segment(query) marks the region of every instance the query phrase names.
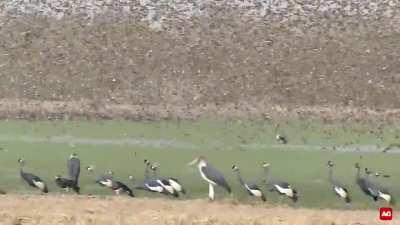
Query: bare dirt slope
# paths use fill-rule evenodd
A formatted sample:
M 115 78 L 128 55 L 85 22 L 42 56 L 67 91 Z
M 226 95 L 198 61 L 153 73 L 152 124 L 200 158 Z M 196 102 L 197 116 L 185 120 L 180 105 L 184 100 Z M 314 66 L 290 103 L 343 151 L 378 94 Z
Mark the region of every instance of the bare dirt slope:
M 308 224 L 351 224 L 366 225 L 378 224 L 378 213 L 374 211 L 348 211 L 326 210 L 296 209 L 281 206 L 275 207 L 264 204 L 247 205 L 243 204 L 238 205 L 233 202 L 209 202 L 205 200 L 198 200 L 178 201 L 163 199 L 133 199 L 121 197 L 115 197 L 102 199 L 96 198 L 63 196 L 4 196 L 0 202 L 0 224 L 39 224 L 44 225 L 63 224 L 67 225 L 78 224 L 113 224 L 130 225 L 134 224 L 149 225 L 166 225 L 179 224 L 214 225 L 230 224 L 235 225 L 244 224 L 248 225 L 277 224 L 299 225 Z M 384 224 L 400 224 L 400 220 Z
M 359 110 L 368 108 L 378 111 L 400 108 L 400 69 L 399 62 L 400 2 L 391 0 L 377 1 L 292 1 L 260 1 L 256 0 L 240 1 L 187 1 L 163 1 L 173 5 L 158 5 L 157 1 L 88 1 L 76 1 L 46 0 L 44 4 L 27 1 L 5 0 L 4 13 L 0 14 L 0 99 L 24 101 L 7 111 L 7 105 L 0 103 L 0 114 L 4 117 L 46 117 L 54 113 L 50 110 L 26 107 L 44 101 L 65 104 L 64 113 L 74 112 L 74 107 L 82 109 L 78 113 L 86 116 L 139 118 L 146 117 L 195 117 L 200 114 L 214 115 L 213 108 L 219 109 L 220 114 L 248 115 L 249 111 L 259 115 L 274 107 L 280 107 L 290 110 L 305 107 L 350 107 Z M 107 115 L 103 108 L 115 108 L 119 112 Z M 81 104 L 85 107 L 71 105 Z

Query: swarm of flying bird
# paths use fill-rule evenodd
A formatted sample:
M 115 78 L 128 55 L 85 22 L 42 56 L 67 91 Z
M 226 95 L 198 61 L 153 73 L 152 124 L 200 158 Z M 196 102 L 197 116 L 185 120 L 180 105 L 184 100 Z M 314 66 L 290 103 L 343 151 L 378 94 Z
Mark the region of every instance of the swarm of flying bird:
M 161 176 L 158 171 L 160 166 L 158 163 L 152 163 L 146 159 L 144 161 L 144 176 L 142 180 L 136 182 L 133 176 L 128 176 L 132 183 L 132 189 L 126 184 L 115 177 L 114 172 L 110 170 L 105 173 L 96 175 L 94 166 L 87 166 L 86 170 L 88 174 L 93 175 L 93 182 L 97 184 L 101 187 L 109 190 L 118 195 L 126 195 L 131 197 L 135 197 L 133 190 L 139 190 L 177 198 L 187 193 L 179 179 L 168 176 Z M 293 204 L 297 202 L 299 198 L 298 190 L 291 184 L 286 181 L 270 177 L 270 163 L 264 162 L 259 166 L 264 172 L 264 178 L 259 182 L 252 180 L 248 180 L 243 178 L 238 165 L 232 165 L 232 171 L 236 174 L 238 182 L 242 189 L 249 195 L 263 201 L 267 201 L 267 196 L 262 187 L 265 186 L 267 191 L 276 193 L 282 197 L 281 201 L 285 198 L 289 199 Z M 390 177 L 389 175 L 371 171 L 370 169 L 364 168 L 364 175 L 361 174 L 361 166 L 358 161 L 355 165 L 356 173 L 355 182 L 363 193 L 374 201 L 382 200 L 390 204 L 395 204 L 394 198 L 387 188 L 383 186 L 377 181 L 377 177 Z M 189 165 L 196 165 L 202 179 L 208 184 L 209 190 L 208 196 L 211 201 L 215 199 L 215 188 L 220 187 L 228 193 L 232 195 L 232 190 L 224 175 L 216 168 L 204 157 L 201 156 L 194 159 Z M 67 191 L 73 190 L 76 194 L 80 194 L 79 178 L 80 176 L 80 161 L 77 154 L 73 153 L 67 160 L 67 169 L 68 173 L 67 177 L 56 175 L 54 181 L 57 186 Z M 348 204 L 352 201 L 348 186 L 342 183 L 335 178 L 333 172 L 335 165 L 330 159 L 327 163 L 328 173 L 328 180 L 334 194 Z M 48 185 L 39 177 L 31 173 L 25 172 L 25 160 L 21 158 L 17 160 L 20 165 L 20 177 L 31 187 L 39 189 L 43 193 L 49 193 Z

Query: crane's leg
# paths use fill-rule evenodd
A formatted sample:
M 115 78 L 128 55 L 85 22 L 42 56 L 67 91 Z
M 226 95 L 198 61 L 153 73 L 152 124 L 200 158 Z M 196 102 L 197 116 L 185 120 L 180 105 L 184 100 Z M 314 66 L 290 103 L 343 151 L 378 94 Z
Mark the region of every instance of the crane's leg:
M 212 202 L 214 199 L 214 188 L 212 184 L 210 182 L 209 187 L 209 198 Z
M 283 195 L 279 194 L 279 199 L 278 204 L 281 205 L 283 201 L 286 196 L 287 195 Z

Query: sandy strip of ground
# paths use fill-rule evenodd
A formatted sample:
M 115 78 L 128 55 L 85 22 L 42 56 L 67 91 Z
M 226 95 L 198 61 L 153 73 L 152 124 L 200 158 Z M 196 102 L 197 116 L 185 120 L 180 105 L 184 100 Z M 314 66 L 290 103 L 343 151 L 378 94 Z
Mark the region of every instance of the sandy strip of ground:
M 379 118 L 381 120 L 398 120 L 400 113 L 400 109 L 387 109 L 379 111 L 364 107 L 360 108 L 354 107 L 344 107 L 335 105 L 319 106 L 306 106 L 286 107 L 258 102 L 252 104 L 245 102 L 234 104 L 222 104 L 218 105 L 210 103 L 190 106 L 165 104 L 159 105 L 136 105 L 120 103 L 100 102 L 82 99 L 81 101 L 55 101 L 41 100 L 0 98 L 0 118 L 19 119 L 41 119 L 70 118 L 79 117 L 117 119 L 148 120 L 173 119 L 195 119 L 202 116 L 214 118 L 260 118 L 268 119 L 291 118 L 319 118 L 327 121 L 347 119 L 366 121 L 370 120 L 374 121 Z
M 141 198 L 135 199 L 124 197 L 90 198 L 82 196 L 78 197 L 68 196 L 25 196 L 3 195 L 0 204 L 0 224 L 39 224 L 43 225 L 72 224 L 113 224 L 130 225 L 134 224 L 147 225 L 156 225 L 160 224 L 167 225 L 179 224 L 186 225 L 216 225 L 229 224 L 234 225 L 241 224 L 245 225 L 276 224 L 301 225 L 308 224 L 356 224 L 361 225 L 380 224 L 377 211 L 367 210 L 350 211 L 332 210 L 299 209 L 283 206 L 272 206 L 260 203 L 248 204 L 240 204 L 228 200 L 212 202 L 205 200 L 185 200 L 153 199 Z M 400 220 L 395 220 L 384 224 L 400 224 Z

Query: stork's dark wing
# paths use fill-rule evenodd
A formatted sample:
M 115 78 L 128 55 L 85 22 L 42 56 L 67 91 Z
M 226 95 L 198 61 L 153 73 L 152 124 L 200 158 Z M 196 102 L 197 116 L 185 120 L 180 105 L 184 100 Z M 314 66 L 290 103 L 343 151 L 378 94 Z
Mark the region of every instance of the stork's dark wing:
M 207 178 L 226 189 L 229 193 L 231 193 L 231 189 L 221 172 L 220 172 L 215 168 L 212 165 L 208 164 L 207 166 L 203 167 L 201 167 L 201 170 Z
M 68 170 L 70 178 L 76 182 L 78 182 L 79 177 L 80 173 L 80 159 L 75 157 L 68 160 Z
M 56 184 L 60 187 L 63 188 L 70 187 L 70 188 L 75 186 L 75 181 L 73 180 L 68 179 L 64 178 L 59 178 L 55 180 Z

